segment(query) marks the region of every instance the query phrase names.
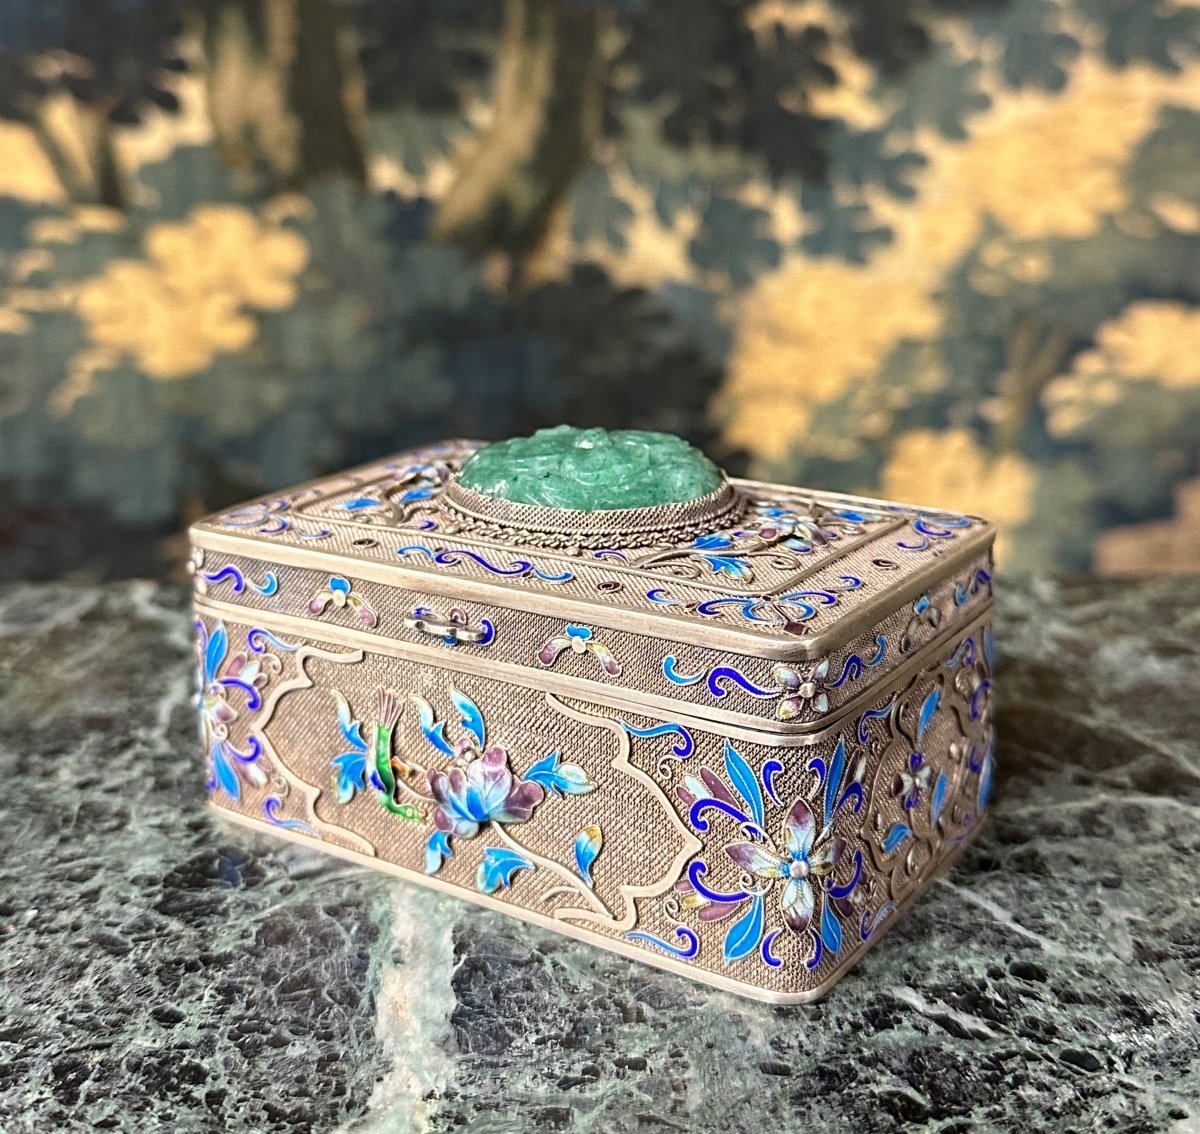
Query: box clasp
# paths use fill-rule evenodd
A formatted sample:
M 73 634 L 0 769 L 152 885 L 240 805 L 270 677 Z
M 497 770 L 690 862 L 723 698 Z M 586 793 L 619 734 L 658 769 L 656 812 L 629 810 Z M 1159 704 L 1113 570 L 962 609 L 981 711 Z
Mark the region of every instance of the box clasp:
M 462 642 L 474 644 L 488 644 L 494 636 L 494 628 L 485 618 L 479 626 L 469 625 L 464 612 L 456 608 L 452 610 L 449 618 L 442 618 L 428 608 L 418 607 L 403 618 L 403 625 L 407 628 L 450 642 Z

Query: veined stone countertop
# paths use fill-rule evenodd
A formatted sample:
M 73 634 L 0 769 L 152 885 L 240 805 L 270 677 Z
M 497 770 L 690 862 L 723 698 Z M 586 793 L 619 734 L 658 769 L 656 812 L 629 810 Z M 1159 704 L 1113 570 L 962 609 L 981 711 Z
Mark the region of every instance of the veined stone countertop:
M 1200 578 L 1146 583 L 1002 582 L 998 642 L 999 777 L 991 822 L 977 843 L 818 1006 L 776 1009 L 722 993 L 452 899 L 231 827 L 206 807 L 191 705 L 191 625 L 184 591 L 150 584 L 12 586 L 0 592 L 0 1131 L 472 1131 L 894 1131 L 1198 1131 L 1200 1109 Z

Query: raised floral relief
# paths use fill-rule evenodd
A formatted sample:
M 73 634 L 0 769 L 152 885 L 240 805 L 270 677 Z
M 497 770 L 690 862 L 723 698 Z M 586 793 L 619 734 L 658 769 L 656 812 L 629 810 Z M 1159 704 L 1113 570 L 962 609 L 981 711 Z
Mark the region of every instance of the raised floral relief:
M 863 805 L 864 757 L 848 755 L 844 740 L 839 740 L 828 765 L 817 755 L 808 760 L 817 812 L 804 797 L 783 805 L 773 785 L 785 766 L 777 759 L 766 760 L 757 774 L 731 742 L 724 744 L 724 775 L 702 766 L 697 776 L 686 776 L 676 792 L 687 808 L 689 821 L 698 832 L 707 833 L 714 822 L 735 823 L 740 838 L 708 837 L 707 849 L 690 864 L 681 892 L 683 908 L 695 911 L 701 923 L 721 922 L 736 917 L 724 934 L 722 952 L 726 966 L 757 952 L 763 964 L 776 968 L 783 963 L 772 949 L 779 932 L 784 930 L 807 940 L 809 968 L 815 968 L 825 953 L 838 954 L 845 938 L 842 919 L 856 917 L 856 890 L 862 874 L 862 853 L 854 851 L 849 871 L 836 876 L 847 857 L 845 841 L 833 833 L 836 818 L 847 807 L 856 815 Z M 716 845 L 743 872 L 736 889 L 720 890 L 710 886 L 711 854 Z M 775 839 L 768 831 L 767 808 L 783 812 Z M 768 929 L 769 916 L 779 917 L 779 929 Z M 773 916 L 766 906 L 768 895 L 776 899 Z
M 376 694 L 375 716 L 366 739 L 343 694 L 334 690 L 340 732 L 351 748 L 331 759 L 337 802 L 349 804 L 359 792 L 371 789 L 387 811 L 401 819 L 432 824 L 426 840 L 424 870 L 433 875 L 455 854 L 458 843 L 475 840 L 486 834 L 504 844 L 484 846 L 474 881 L 482 894 L 508 887 L 519 870 L 535 871 L 542 859 L 524 848 L 506 828 L 528 823 L 547 798 L 587 794 L 597 787 L 577 764 L 562 761 L 558 751 L 549 752 L 519 775 L 513 770 L 508 749 L 497 743 L 488 743 L 485 719 L 475 700 L 451 687 L 450 698 L 459 719 L 459 735 L 451 741 L 446 735 L 448 721 L 438 719 L 433 705 L 415 693 L 406 699 L 418 716 L 421 733 L 444 767 L 424 766 L 393 754 L 393 737 L 406 702 L 396 693 L 383 689 Z M 600 828 L 595 826 L 582 833 L 573 850 L 580 887 L 592 889 L 590 870 L 603 843 Z
M 434 814 L 435 826 L 447 835 L 462 839 L 473 839 L 487 823 L 523 823 L 529 820 L 535 807 L 544 800 L 544 790 L 537 783 L 517 779 L 509 769 L 507 752 L 499 747 L 490 747 L 469 761 L 464 768 L 452 767 L 448 772 L 428 771 L 429 789 L 437 804 Z M 595 785 L 586 784 L 588 791 Z
M 725 851 L 735 863 L 768 884 L 768 888 L 778 893 L 780 912 L 789 930 L 802 934 L 811 924 L 815 902 L 814 884 L 823 884 L 833 873 L 845 849 L 845 839 L 834 838 L 829 828 L 822 829 L 819 839 L 812 810 L 803 799 L 796 799 L 784 820 L 779 845 L 766 838 L 763 844 L 747 841 L 728 844 Z
M 781 720 L 790 720 L 802 715 L 807 708 L 821 715 L 828 712 L 830 703 L 826 684 L 830 666 L 829 659 L 823 659 L 806 674 L 792 666 L 781 664 L 774 667 L 774 674 L 781 686 L 781 694 L 775 715 Z
M 840 736 L 829 755 L 807 758 L 799 794 L 782 797 L 776 788 L 784 774 L 794 778 L 795 751 L 767 757 L 755 768 L 736 743 L 725 741 L 722 767 L 706 763 L 685 772 L 675 790 L 690 824 L 706 841 L 662 909 L 676 924 L 674 940 L 643 932 L 637 939 L 682 960 L 699 956 L 705 926 L 722 924 L 720 957 L 726 967 L 752 962 L 779 969 L 796 957 L 811 970 L 868 942 L 913 888 L 971 836 L 988 801 L 994 758 L 988 719 L 990 683 L 985 648 L 970 635 L 939 665 L 931 666 L 882 706 L 868 709 Z M 954 740 L 933 742 L 933 729 L 962 721 Z M 956 704 L 948 708 L 946 682 L 953 681 Z M 662 728 L 641 730 L 647 736 L 667 735 Z

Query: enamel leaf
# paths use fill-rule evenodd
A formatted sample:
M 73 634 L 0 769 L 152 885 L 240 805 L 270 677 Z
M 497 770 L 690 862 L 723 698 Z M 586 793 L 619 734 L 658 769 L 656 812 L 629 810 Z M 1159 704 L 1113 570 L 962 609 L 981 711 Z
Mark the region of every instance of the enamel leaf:
M 591 876 L 591 869 L 603 845 L 603 837 L 601 828 L 596 825 L 590 825 L 582 830 L 575 839 L 574 849 L 576 866 L 580 875 L 589 887 L 593 887 L 593 880 Z

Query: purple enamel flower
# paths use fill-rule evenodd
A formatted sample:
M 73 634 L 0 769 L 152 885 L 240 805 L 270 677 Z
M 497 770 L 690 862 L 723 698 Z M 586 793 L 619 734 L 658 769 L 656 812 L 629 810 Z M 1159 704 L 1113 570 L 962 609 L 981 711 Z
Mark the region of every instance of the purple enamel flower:
M 785 852 L 779 853 L 770 843 L 740 842 L 726 846 L 726 852 L 734 862 L 755 876 L 772 884 L 781 884 L 780 906 L 786 925 L 796 933 L 804 933 L 812 920 L 815 903 L 814 883 L 830 878 L 845 847 L 844 839 L 832 838 L 828 828 L 817 834 L 813 813 L 804 799 L 797 799 L 783 822 L 782 839 Z
M 825 658 L 806 676 L 792 666 L 781 664 L 774 666 L 775 679 L 780 682 L 780 699 L 777 705 L 777 719 L 790 720 L 802 715 L 809 706 L 819 715 L 829 711 L 830 703 L 826 685 L 830 667 L 829 659 Z
M 911 810 L 917 806 L 924 791 L 928 790 L 931 777 L 931 769 L 922 753 L 914 752 L 910 754 L 907 766 L 897 773 L 893 782 L 893 794 L 901 798 L 905 810 Z
M 454 767 L 447 772 L 429 770 L 428 779 L 431 793 L 438 805 L 433 817 L 436 827 L 447 834 L 463 838 L 473 838 L 486 822 L 518 823 L 527 821 L 544 796 L 543 788 L 534 783 L 517 779 L 509 769 L 507 753 L 502 747 L 492 746 L 462 769 Z

